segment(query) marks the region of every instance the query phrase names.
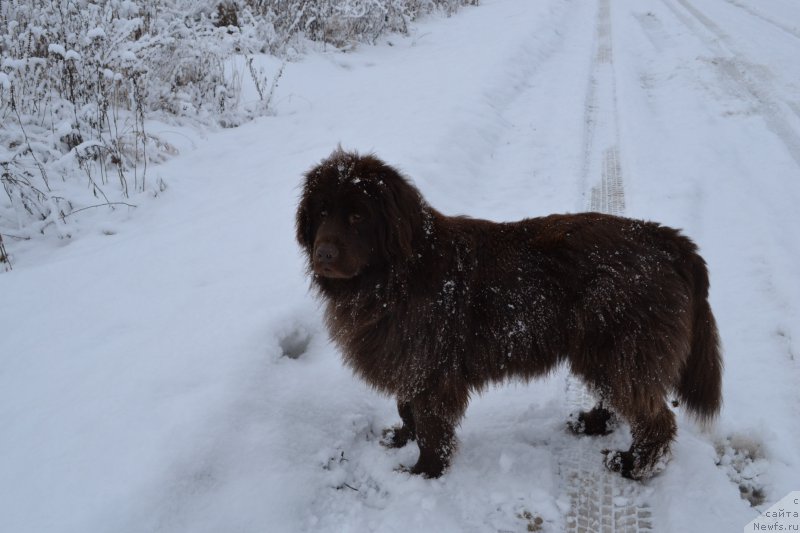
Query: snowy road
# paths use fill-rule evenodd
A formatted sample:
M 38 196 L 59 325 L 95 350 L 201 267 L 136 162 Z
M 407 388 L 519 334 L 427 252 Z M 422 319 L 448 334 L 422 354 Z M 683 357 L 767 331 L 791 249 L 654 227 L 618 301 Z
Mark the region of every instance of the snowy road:
M 196 140 L 198 147 L 151 171 L 170 185 L 159 199 L 142 204 L 126 222 L 103 223 L 60 247 L 28 244 L 16 251 L 15 270 L 0 276 L 0 532 L 257 531 L 552 531 L 736 532 L 768 505 L 800 487 L 800 275 L 800 4 L 792 0 L 595 0 L 483 0 L 483 5 L 418 24 L 411 35 L 346 54 L 328 51 L 286 66 L 277 94 L 276 116 Z M 460 447 L 450 470 L 439 480 L 422 480 L 394 470 L 415 460 L 415 446 L 389 451 L 377 444 L 381 429 L 396 422 L 393 401 L 377 395 L 343 369 L 336 351 L 327 341 L 294 238 L 294 216 L 300 175 L 340 143 L 347 149 L 371 150 L 408 173 L 433 205 L 445 212 L 501 220 L 591 209 L 656 220 L 682 229 L 698 242 L 711 270 L 712 300 L 725 348 L 724 409 L 715 427 L 704 431 L 678 412 L 679 435 L 667 471 L 643 484 L 601 477 L 601 449 L 623 447 L 629 438 L 626 426 L 609 437 L 580 439 L 566 433 L 564 421 L 582 394 L 563 372 L 530 384 L 508 384 L 473 400 L 459 432 Z

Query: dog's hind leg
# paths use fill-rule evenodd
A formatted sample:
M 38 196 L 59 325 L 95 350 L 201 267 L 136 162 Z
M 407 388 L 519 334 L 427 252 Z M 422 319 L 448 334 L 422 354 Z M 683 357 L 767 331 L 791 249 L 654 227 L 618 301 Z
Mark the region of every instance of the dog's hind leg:
M 676 434 L 677 429 L 674 415 L 669 409 L 666 403 L 662 398 L 654 409 L 636 413 L 629 418 L 633 440 L 631 447 L 628 451 L 606 451 L 605 465 L 611 470 L 619 473 L 624 477 L 636 480 L 648 478 L 660 472 L 666 464 L 670 455 L 670 445 Z

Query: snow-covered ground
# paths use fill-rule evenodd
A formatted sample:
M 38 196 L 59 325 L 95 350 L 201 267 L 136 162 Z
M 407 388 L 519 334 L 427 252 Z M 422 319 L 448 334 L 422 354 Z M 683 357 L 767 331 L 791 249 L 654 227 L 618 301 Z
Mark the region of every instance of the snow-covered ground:
M 337 146 L 374 152 L 410 175 L 432 204 L 446 213 L 505 220 L 598 208 L 680 227 L 698 242 L 711 270 L 712 300 L 725 348 L 724 409 L 716 425 L 704 431 L 679 413 L 679 436 L 667 471 L 645 483 L 615 482 L 609 509 L 645 513 L 639 528 L 662 532 L 737 532 L 762 510 L 800 486 L 800 275 L 800 4 L 792 0 L 596 0 L 486 0 L 451 17 L 420 22 L 409 37 L 393 37 L 352 53 L 322 52 L 286 66 L 276 97 L 276 115 L 189 142 L 174 134 L 183 154 L 151 171 L 170 185 L 158 199 L 143 203 L 124 220 L 102 221 L 88 212 L 78 239 L 7 244 L 15 270 L 0 275 L 0 528 L 8 532 L 275 531 L 578 531 L 575 494 L 583 479 L 597 479 L 602 450 L 628 440 L 627 427 L 605 438 L 574 438 L 563 427 L 575 395 L 564 371 L 540 382 L 507 384 L 473 400 L 459 433 L 461 445 L 450 470 L 439 480 L 426 480 L 395 471 L 416 459 L 416 446 L 389 451 L 377 443 L 382 428 L 397 422 L 392 400 L 377 395 L 342 367 L 336 348 L 328 342 L 294 237 L 294 214 L 301 174 Z M 757 503 L 756 509 L 740 496 L 740 485 Z

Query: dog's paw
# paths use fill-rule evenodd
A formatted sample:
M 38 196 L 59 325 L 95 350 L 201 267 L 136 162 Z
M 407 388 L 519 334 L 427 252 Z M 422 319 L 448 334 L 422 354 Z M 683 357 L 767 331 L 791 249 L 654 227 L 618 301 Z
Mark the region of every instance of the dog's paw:
M 603 450 L 603 454 L 605 455 L 604 464 L 608 469 L 630 479 L 639 479 L 641 478 L 636 476 L 636 463 L 634 454 L 629 451 L 621 451 Z
M 659 453 L 644 453 L 633 451 L 622 451 L 602 450 L 605 456 L 604 463 L 608 469 L 621 475 L 626 478 L 638 481 L 646 480 L 662 472 L 665 468 L 671 457 L 668 447 Z
M 412 474 L 411 469 L 411 467 L 404 465 L 400 464 L 393 469 L 394 472 L 400 474 L 405 474 L 410 475 Z
M 584 434 L 585 428 L 584 420 L 582 418 L 583 412 L 578 413 L 570 413 L 568 419 L 566 423 L 567 429 L 572 433 L 577 435 Z
M 420 476 L 426 479 L 436 479 L 442 476 L 445 469 L 445 465 L 421 465 L 418 462 L 415 466 L 411 467 L 408 471 L 409 474 Z
M 418 461 L 414 466 L 410 467 L 402 464 L 397 466 L 394 470 L 394 472 L 410 475 L 420 476 L 427 479 L 435 479 L 441 477 L 447 467 L 442 464 L 431 464 L 423 463 Z
M 403 448 L 409 441 L 414 440 L 414 434 L 404 426 L 397 426 L 395 427 L 387 428 L 383 430 L 380 444 L 388 448 Z
M 600 407 L 596 407 L 589 411 L 582 411 L 576 415 L 575 413 L 571 413 L 567 422 L 567 427 L 572 433 L 582 435 L 599 436 L 610 434 L 617 426 L 617 421 L 616 416 L 612 412 Z

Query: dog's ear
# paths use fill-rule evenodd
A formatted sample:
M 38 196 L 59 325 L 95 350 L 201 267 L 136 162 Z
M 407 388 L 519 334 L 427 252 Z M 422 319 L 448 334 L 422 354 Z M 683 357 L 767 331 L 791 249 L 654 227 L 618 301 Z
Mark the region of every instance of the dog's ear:
M 414 244 L 422 230 L 423 220 L 423 207 L 420 193 L 398 173 L 389 167 L 388 171 L 389 175 L 384 178 L 385 188 L 383 196 L 383 208 L 382 212 L 386 234 L 384 240 L 384 254 L 388 260 L 396 264 L 398 260 L 407 260 L 411 258 L 414 252 Z
M 306 210 L 302 204 L 298 209 L 296 217 L 296 237 L 299 244 L 305 248 L 311 248 L 313 244 L 312 240 L 311 223 L 307 208 Z
M 314 234 L 313 223 L 309 207 L 309 194 L 306 188 L 298 206 L 296 217 L 296 238 L 299 244 L 309 251 L 313 248 L 314 238 Z

